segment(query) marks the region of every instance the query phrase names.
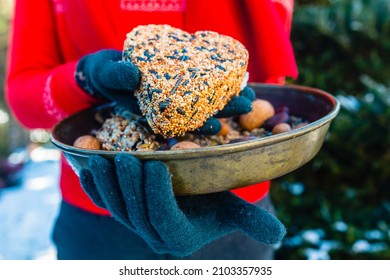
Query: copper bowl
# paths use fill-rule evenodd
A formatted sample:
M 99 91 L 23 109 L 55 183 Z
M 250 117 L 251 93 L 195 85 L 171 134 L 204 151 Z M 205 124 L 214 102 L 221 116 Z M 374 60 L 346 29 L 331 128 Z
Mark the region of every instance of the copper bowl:
M 312 159 L 320 150 L 332 120 L 336 117 L 340 107 L 339 102 L 330 94 L 318 89 L 301 86 L 283 86 L 259 84 L 249 84 L 255 91 L 258 98 L 269 100 L 275 107 L 288 106 L 291 115 L 299 116 L 309 121 L 308 125 L 279 134 L 236 143 L 185 150 L 142 152 L 129 152 L 143 161 L 156 160 L 166 162 L 172 174 L 173 188 L 176 195 L 186 195 L 210 193 L 233 189 L 280 177 L 300 167 Z M 87 166 L 88 158 L 92 155 L 99 155 L 113 160 L 118 151 L 89 150 L 76 148 L 72 145 L 77 138 L 99 128 L 101 124 L 95 118 L 95 114 L 110 111 L 111 105 L 105 105 L 81 111 L 59 122 L 52 131 L 51 140 L 54 145 L 61 150 L 77 174 L 83 168 Z

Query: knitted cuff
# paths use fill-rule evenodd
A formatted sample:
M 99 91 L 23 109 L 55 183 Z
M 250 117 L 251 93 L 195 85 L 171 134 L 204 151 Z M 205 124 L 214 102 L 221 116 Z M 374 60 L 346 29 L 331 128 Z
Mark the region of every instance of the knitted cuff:
M 77 84 L 74 76 L 77 62 L 70 62 L 56 68 L 52 75 L 50 88 L 51 92 L 51 96 L 55 104 L 64 112 L 68 114 L 72 114 L 83 109 L 90 107 L 95 104 L 99 103 L 99 101 L 89 95 L 80 88 Z

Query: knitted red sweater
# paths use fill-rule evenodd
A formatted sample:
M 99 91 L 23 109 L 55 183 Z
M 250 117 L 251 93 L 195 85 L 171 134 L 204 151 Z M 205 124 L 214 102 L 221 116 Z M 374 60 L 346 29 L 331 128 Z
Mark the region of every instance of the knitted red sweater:
M 192 32 L 200 30 L 210 30 L 234 37 L 246 46 L 250 55 L 249 67 L 250 81 L 263 82 L 275 82 L 286 76 L 296 77 L 297 71 L 293 53 L 288 37 L 291 20 L 293 0 L 225 0 L 221 1 L 199 0 L 96 0 L 92 1 L 82 0 L 16 0 L 10 44 L 8 71 L 6 87 L 7 101 L 16 118 L 27 128 L 44 128 L 49 129 L 58 121 L 71 114 L 95 104 L 95 100 L 82 91 L 76 84 L 73 75 L 78 60 L 83 56 L 102 49 L 109 48 L 122 49 L 125 35 L 137 25 L 146 24 L 167 24 Z M 97 214 L 110 215 L 107 211 L 96 206 L 83 191 L 77 177 L 65 160 L 62 160 L 62 171 L 60 183 L 63 199 L 74 206 Z M 239 195 L 249 201 L 255 201 L 267 194 L 269 182 L 234 191 Z

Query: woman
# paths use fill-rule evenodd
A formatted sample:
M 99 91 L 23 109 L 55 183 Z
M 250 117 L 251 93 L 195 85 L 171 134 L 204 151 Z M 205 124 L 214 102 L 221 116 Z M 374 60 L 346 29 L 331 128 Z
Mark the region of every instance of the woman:
M 64 117 L 101 102 L 101 97 L 117 101 L 118 94 L 114 92 L 118 86 L 125 92 L 133 92 L 135 84 L 126 81 L 137 81 L 137 71 L 131 63 L 124 66 L 117 64 L 126 34 L 138 25 L 151 24 L 168 24 L 192 33 L 201 30 L 209 30 L 233 37 L 245 45 L 250 54 L 249 69 L 251 82 L 283 83 L 285 76 L 296 77 L 297 71 L 292 49 L 288 37 L 294 0 L 275 1 L 267 0 L 231 0 L 219 1 L 197 0 L 156 1 L 126 0 L 16 0 L 9 55 L 9 64 L 6 89 L 8 102 L 16 118 L 27 128 L 50 128 Z M 60 184 L 63 201 L 54 233 L 54 240 L 57 246 L 59 259 L 170 259 L 175 258 L 210 259 L 272 259 L 272 247 L 260 243 L 273 244 L 279 242 L 284 235 L 284 228 L 276 218 L 263 209 L 272 209 L 268 195 L 269 181 L 233 191 L 219 194 L 176 199 L 170 191 L 170 176 L 164 164 L 153 162 L 144 165 L 131 156 L 122 155 L 112 164 L 99 157 L 91 159 L 90 168 L 81 175 L 82 183 L 63 158 Z M 123 200 L 123 190 L 128 189 L 129 179 L 134 190 L 137 186 L 146 189 L 140 182 L 145 181 L 162 189 L 158 198 L 144 193 L 134 202 L 140 210 L 138 214 L 127 210 L 128 205 Z M 133 178 L 118 178 L 118 170 L 128 164 L 134 172 Z M 166 207 L 166 218 L 158 222 L 148 220 L 161 207 Z M 115 193 L 115 198 L 104 192 L 105 186 L 110 186 Z M 226 216 L 217 209 L 208 208 L 210 204 L 232 213 Z M 94 85 L 91 81 L 103 75 L 102 81 Z M 124 73 L 132 79 L 117 78 Z M 191 211 L 195 205 L 199 206 L 198 212 Z M 108 176 L 98 176 L 110 169 Z M 113 69 L 102 74 L 100 69 Z M 216 212 L 223 216 L 215 220 Z M 230 224 L 232 219 L 238 220 L 235 225 Z M 163 193 L 163 203 L 159 200 Z

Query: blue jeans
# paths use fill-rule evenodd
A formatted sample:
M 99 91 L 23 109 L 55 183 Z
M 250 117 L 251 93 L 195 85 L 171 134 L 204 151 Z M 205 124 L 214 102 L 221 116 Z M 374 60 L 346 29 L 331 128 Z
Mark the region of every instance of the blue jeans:
M 110 217 L 95 215 L 72 206 L 66 202 L 62 202 L 60 210 L 53 233 L 53 240 L 56 245 L 58 254 L 58 259 L 89 260 L 122 260 L 126 259 L 151 260 L 165 260 L 182 259 L 205 260 L 218 260 L 237 259 L 241 260 L 250 259 L 256 260 L 261 259 L 273 259 L 274 250 L 272 246 L 263 245 L 252 239 L 240 232 L 235 232 L 225 236 L 206 245 L 196 252 L 189 256 L 182 258 L 178 258 L 172 255 L 166 254 L 156 254 L 143 240 L 143 239 L 120 223 Z M 274 213 L 272 204 L 268 196 L 256 203 L 260 206 Z

